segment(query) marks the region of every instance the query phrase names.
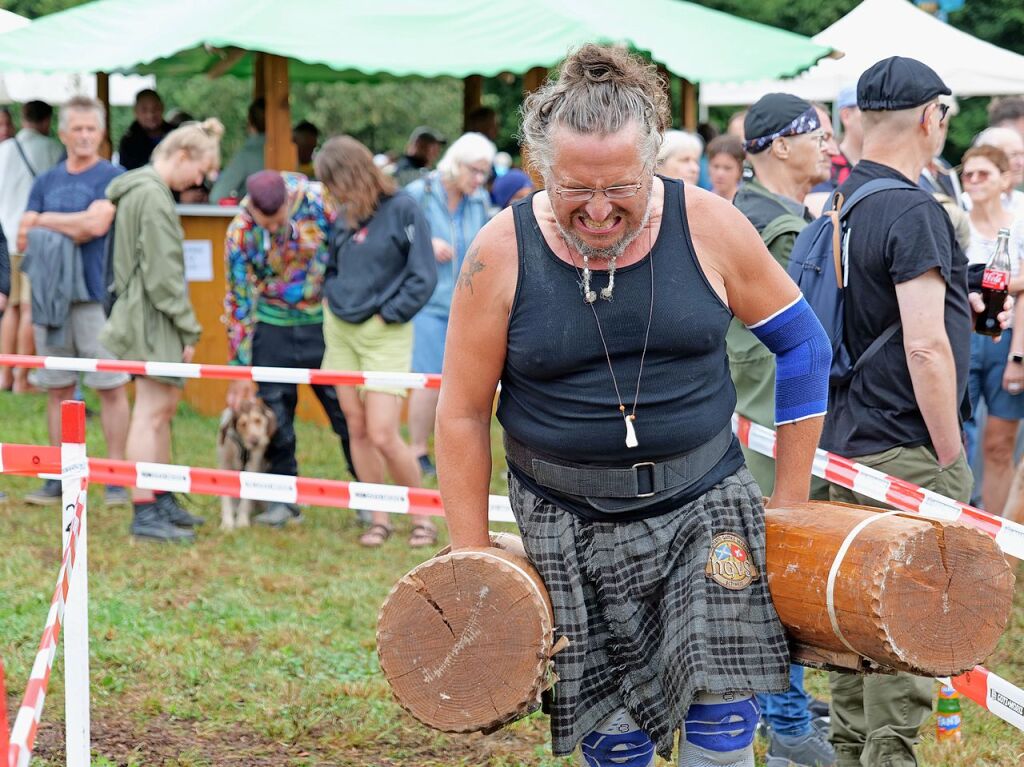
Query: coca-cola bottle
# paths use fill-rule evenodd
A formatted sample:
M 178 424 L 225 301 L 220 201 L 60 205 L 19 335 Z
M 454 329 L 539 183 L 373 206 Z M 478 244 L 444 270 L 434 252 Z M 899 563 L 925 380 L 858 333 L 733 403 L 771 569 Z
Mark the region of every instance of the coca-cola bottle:
M 1008 291 L 1010 276 L 1009 236 L 1011 231 L 1007 228 L 1001 228 L 998 233 L 996 247 L 985 268 L 982 283 L 982 296 L 985 306 L 984 310 L 977 316 L 974 329 L 976 333 L 991 336 L 999 336 L 1002 331 L 998 318 L 999 313 L 1003 311 Z

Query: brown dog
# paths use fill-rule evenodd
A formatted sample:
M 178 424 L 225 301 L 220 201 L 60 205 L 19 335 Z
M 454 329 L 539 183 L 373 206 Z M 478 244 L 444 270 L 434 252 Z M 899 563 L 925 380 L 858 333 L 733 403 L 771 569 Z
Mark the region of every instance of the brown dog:
M 244 400 L 235 411 L 228 407 L 222 414 L 217 442 L 218 468 L 237 471 L 261 472 L 265 470 L 265 451 L 277 427 L 276 415 L 261 399 Z M 235 499 L 224 496 L 222 500 L 221 529 L 228 530 L 249 526 L 253 503 L 252 499 Z

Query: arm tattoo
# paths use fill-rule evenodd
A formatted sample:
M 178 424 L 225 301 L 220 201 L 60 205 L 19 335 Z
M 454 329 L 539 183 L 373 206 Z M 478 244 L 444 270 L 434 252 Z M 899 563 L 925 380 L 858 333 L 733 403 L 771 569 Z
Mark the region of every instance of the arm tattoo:
M 457 284 L 459 288 L 468 288 L 473 294 L 473 280 L 474 276 L 485 268 L 485 264 L 478 259 L 479 247 L 477 246 L 471 249 L 463 266 L 458 277 Z

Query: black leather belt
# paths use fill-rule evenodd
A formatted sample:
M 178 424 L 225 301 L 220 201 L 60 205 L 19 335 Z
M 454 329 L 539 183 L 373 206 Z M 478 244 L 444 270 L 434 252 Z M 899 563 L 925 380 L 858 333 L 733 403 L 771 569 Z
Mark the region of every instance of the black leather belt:
M 715 437 L 687 453 L 662 461 L 642 461 L 627 467 L 604 467 L 568 462 L 534 450 L 505 433 L 504 440 L 507 461 L 531 477 L 540 485 L 562 493 L 590 498 L 647 498 L 668 490 L 679 492 L 698 481 L 720 462 L 732 442 L 731 424 L 727 424 Z

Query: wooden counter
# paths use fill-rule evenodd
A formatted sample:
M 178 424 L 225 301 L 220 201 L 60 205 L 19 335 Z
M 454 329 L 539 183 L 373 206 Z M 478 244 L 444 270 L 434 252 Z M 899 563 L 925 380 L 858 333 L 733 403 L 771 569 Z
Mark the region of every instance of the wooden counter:
M 226 286 L 225 235 L 232 218 L 241 211 L 237 206 L 179 205 L 177 208 L 186 237 L 186 273 L 191 301 L 204 331 L 196 348 L 195 363 L 226 364 L 228 360 L 228 347 L 226 331 L 222 319 Z M 204 415 L 219 415 L 224 407 L 228 382 L 216 380 L 187 380 L 185 388 L 185 400 Z M 300 386 L 297 417 L 327 425 L 327 420 L 312 390 L 307 386 Z

